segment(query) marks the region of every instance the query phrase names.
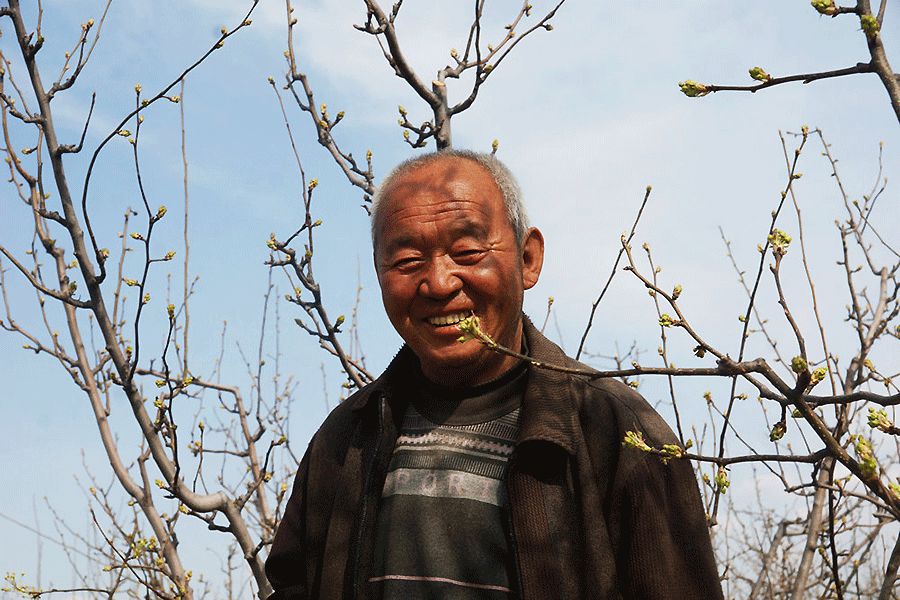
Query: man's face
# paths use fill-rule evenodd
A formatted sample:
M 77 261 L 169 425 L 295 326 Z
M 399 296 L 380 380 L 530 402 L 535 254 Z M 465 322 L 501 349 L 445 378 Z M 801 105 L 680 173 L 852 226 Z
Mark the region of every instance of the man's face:
M 482 329 L 501 345 L 519 351 L 522 337 L 521 318 L 523 291 L 536 284 L 543 260 L 543 240 L 538 229 L 530 229 L 520 247 L 505 211 L 502 195 L 488 172 L 476 162 L 449 156 L 418 168 L 397 179 L 383 198 L 375 228 L 375 264 L 386 312 L 394 327 L 420 360 L 424 374 L 433 381 L 452 385 L 474 385 L 496 378 L 514 365 L 516 360 L 493 352 L 475 340 L 460 344 L 456 323 L 474 313 L 480 320 Z

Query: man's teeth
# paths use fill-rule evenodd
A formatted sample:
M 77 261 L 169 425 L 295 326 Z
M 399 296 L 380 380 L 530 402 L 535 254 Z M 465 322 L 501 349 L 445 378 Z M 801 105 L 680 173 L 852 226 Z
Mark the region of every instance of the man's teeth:
M 470 314 L 466 313 L 458 313 L 449 315 L 428 318 L 429 323 L 436 326 L 443 326 L 456 324 L 467 318 Z

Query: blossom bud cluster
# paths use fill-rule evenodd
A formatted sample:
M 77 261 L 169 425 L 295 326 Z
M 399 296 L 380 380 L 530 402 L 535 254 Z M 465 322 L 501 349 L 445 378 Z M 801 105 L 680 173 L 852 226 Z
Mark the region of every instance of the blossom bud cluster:
M 775 228 L 767 238 L 772 247 L 774 253 L 778 256 L 782 256 L 786 254 L 788 246 L 791 244 L 792 238 L 782 230 Z
M 867 421 L 869 426 L 874 429 L 878 429 L 886 433 L 889 433 L 893 427 L 893 423 L 890 420 L 885 409 L 876 409 L 871 406 L 868 410 L 868 414 Z
M 859 462 L 859 466 L 863 476 L 869 478 L 873 478 L 877 476 L 878 470 L 878 464 L 875 458 L 871 444 L 866 438 L 858 435 L 851 435 L 851 441 L 853 442 L 855 451 Z

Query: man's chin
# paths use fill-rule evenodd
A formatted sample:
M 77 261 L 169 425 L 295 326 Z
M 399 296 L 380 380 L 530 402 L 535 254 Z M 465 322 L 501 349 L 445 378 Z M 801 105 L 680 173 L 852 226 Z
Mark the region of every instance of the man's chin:
M 423 374 L 431 381 L 447 385 L 474 385 L 494 378 L 503 373 L 494 373 L 503 361 L 503 357 L 492 352 L 486 348 L 482 348 L 457 352 L 448 351 L 437 356 L 420 357 L 420 362 Z M 477 344 L 474 340 L 465 344 Z

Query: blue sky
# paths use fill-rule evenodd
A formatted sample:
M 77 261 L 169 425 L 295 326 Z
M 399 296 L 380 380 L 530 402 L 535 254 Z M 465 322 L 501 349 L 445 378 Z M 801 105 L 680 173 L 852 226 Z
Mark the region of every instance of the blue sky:
M 797 132 L 803 124 L 823 129 L 838 159 L 847 189 L 857 198 L 870 190 L 877 172 L 878 144 L 884 142 L 885 175 L 896 176 L 900 134 L 886 95 L 874 75 L 778 87 L 755 94 L 723 93 L 695 100 L 680 95 L 676 82 L 689 78 L 708 83 L 750 83 L 746 69 L 759 64 L 775 76 L 845 67 L 866 59 L 865 43 L 853 18 L 822 18 L 805 2 L 638 2 L 616 3 L 569 2 L 553 21 L 555 29 L 526 39 L 489 79 L 473 108 L 454 119 L 454 145 L 486 151 L 499 138 L 500 155 L 520 178 L 532 220 L 546 235 L 547 255 L 541 282 L 526 296 L 526 311 L 539 321 L 552 294 L 559 330 L 550 326 L 550 335 L 572 353 L 597 295 L 648 183 L 654 190 L 635 241 L 651 243 L 664 282 L 684 285 L 683 306 L 711 340 L 734 353 L 739 337 L 743 296 L 725 254 L 718 227 L 724 228 L 744 269 L 752 266 L 786 177 L 778 130 Z M 190 169 L 192 269 L 200 277 L 192 309 L 192 363 L 202 374 L 212 371 L 223 321 L 228 323 L 223 379 L 246 387 L 248 381 L 236 344 L 248 351 L 258 343 L 269 233 L 285 236 L 302 217 L 298 179 L 279 108 L 266 77 L 281 80 L 287 36 L 282 2 L 262 0 L 250 27 L 233 37 L 188 79 L 184 101 Z M 73 478 L 84 476 L 81 455 L 102 482 L 111 478 L 87 403 L 55 362 L 21 349 L 21 339 L 1 334 L 0 460 L 7 483 L 0 492 L 0 513 L 50 531 L 44 496 L 76 526 L 85 528 L 85 500 Z M 221 26 L 237 24 L 249 4 L 236 0 L 161 0 L 151 3 L 113 2 L 96 51 L 77 86 L 54 101 L 58 126 L 69 141 L 78 137 L 93 90 L 98 102 L 85 146 L 96 144 L 132 106 L 136 82 L 148 93 L 161 88 L 216 40 Z M 411 153 L 396 122 L 398 103 L 408 107 L 412 120 L 427 118 L 423 105 L 385 63 L 373 39 L 350 26 L 364 18 L 360 2 L 297 2 L 297 54 L 321 101 L 348 114 L 335 135 L 359 157 L 372 148 L 377 176 Z M 401 344 L 383 314 L 371 264 L 367 216 L 359 206 L 361 194 L 347 184 L 313 136 L 308 117 L 287 103 L 307 176 L 320 179 L 313 212 L 324 221 L 317 238 L 316 267 L 331 314 L 350 313 L 358 285 L 362 285 L 359 334 L 371 368 L 379 372 Z M 833 222 L 843 210 L 816 141 L 811 139 L 797 187 L 824 313 L 835 347 L 852 348 L 842 320 L 846 296 L 835 264 L 840 246 Z M 281 302 L 281 370 L 299 383 L 292 410 L 295 444 L 301 448 L 339 396 L 341 378 L 333 362 L 292 321 L 297 307 Z M 160 226 L 158 249 L 180 249 L 181 159 L 177 104 L 160 103 L 147 113 L 142 132 L 143 171 L 153 204 L 166 204 L 172 212 Z M 410 61 L 427 81 L 449 58 L 449 48 L 463 46 L 470 4 L 445 0 L 405 4 L 397 26 Z M 621 273 L 600 309 L 588 349 L 607 355 L 635 340 L 652 362 L 658 342 L 655 311 L 640 284 Z M 91 206 L 103 246 L 115 247 L 124 208 L 139 204 L 126 141 L 117 137 L 102 156 L 91 184 Z M 53 74 L 87 18 L 100 19 L 101 1 L 45 0 L 43 68 Z M 32 533 L 0 518 L 0 568 L 36 574 L 39 551 Z M 9 187 L 0 198 L 0 242 L 21 252 L 29 241 L 28 218 Z M 222 538 L 202 531 L 184 552 L 215 579 Z M 812 319 L 796 260 L 784 267 L 801 325 L 812 335 Z M 15 318 L 35 325 L 34 299 L 14 273 L 7 274 Z M 883 236 L 898 241 L 897 195 L 890 183 L 876 221 Z M 67 583 L 67 565 L 52 544 L 43 544 L 42 582 Z M 685 385 L 682 395 L 692 419 L 703 419 L 699 385 L 727 393 L 719 382 Z M 889 10 L 882 36 L 896 64 L 897 14 Z M 153 278 L 153 311 L 162 316 L 166 282 L 162 268 Z M 87 155 L 67 158 L 71 184 L 80 191 Z M 669 338 L 678 364 L 690 362 L 688 341 L 675 333 Z M 777 331 L 784 333 L 767 279 L 763 307 Z M 133 440 L 134 428 L 121 408 L 114 423 L 123 440 Z M 507 16 L 496 6 L 486 19 L 497 37 Z M 648 380 L 640 390 L 653 401 L 664 398 L 664 387 Z M 13 56 L 11 27 L 3 21 L 2 50 Z M 159 321 L 150 320 L 144 332 L 160 340 Z M 451 82 L 451 99 L 462 95 L 465 82 Z M 783 228 L 797 230 L 790 210 Z M 276 275 L 274 282 L 284 294 L 288 282 Z M 748 422 L 759 417 L 747 407 Z

